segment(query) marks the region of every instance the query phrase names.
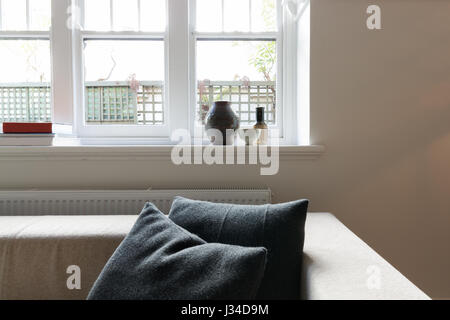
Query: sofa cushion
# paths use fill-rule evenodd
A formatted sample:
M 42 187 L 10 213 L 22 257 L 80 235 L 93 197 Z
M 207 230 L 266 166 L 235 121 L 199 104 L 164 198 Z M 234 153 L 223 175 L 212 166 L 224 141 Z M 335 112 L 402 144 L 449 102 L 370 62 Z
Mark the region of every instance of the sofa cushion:
M 186 199 L 178 196 L 174 201 L 169 215 L 170 219 L 180 226 L 199 236 L 206 241 L 211 242 L 245 246 L 262 246 L 268 249 L 268 257 L 266 269 L 261 285 L 257 295 L 257 299 L 298 299 L 300 295 L 300 275 L 304 238 L 304 229 L 308 204 L 308 200 L 302 200 L 281 204 L 255 206 L 251 205 L 242 205 L 220 204 Z
M 89 294 L 88 299 L 101 300 L 189 300 L 206 299 L 218 300 L 227 299 L 231 300 L 250 299 L 254 298 L 259 287 L 264 271 L 267 252 L 265 248 L 255 248 L 218 244 L 210 244 L 173 223 L 152 204 L 147 203 L 131 231 L 117 249 L 104 268 Z

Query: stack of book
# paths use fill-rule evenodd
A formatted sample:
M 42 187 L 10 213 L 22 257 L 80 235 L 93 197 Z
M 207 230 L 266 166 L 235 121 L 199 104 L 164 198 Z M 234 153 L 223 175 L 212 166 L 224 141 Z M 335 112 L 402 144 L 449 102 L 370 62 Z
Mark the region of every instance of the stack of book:
M 51 146 L 53 141 L 54 135 L 52 131 L 52 123 L 27 123 L 7 122 L 3 122 L 3 133 L 0 133 L 0 146 Z

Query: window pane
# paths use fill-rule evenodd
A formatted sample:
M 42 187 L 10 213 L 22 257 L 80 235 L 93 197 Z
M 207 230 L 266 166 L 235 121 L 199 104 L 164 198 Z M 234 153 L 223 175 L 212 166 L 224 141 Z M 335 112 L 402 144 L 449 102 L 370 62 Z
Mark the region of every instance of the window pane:
M 114 31 L 138 31 L 138 9 L 137 0 L 113 0 L 113 27 Z
M 224 0 L 224 31 L 229 32 L 239 31 L 240 32 L 246 32 L 250 31 L 250 23 L 249 4 L 249 0 Z
M 221 80 L 235 80 L 236 78 L 247 77 L 253 81 L 260 81 L 275 80 L 276 68 L 276 42 L 271 40 L 267 41 L 238 41 L 225 40 L 221 41 L 197 41 L 197 51 L 198 67 L 197 74 L 200 79 Z
M 112 0 L 112 9 L 110 6 L 110 0 L 91 0 L 85 2 L 85 30 L 96 31 L 152 31 L 161 32 L 165 30 L 166 26 L 166 0 Z M 112 22 L 111 19 L 111 9 L 113 13 Z M 140 30 L 139 28 L 140 21 Z
M 273 32 L 277 30 L 277 15 L 276 0 L 197 0 L 196 25 L 196 30 L 200 32 L 255 32 Z
M 22 31 L 27 29 L 27 25 L 26 20 L 27 20 L 26 9 L 26 0 L 1 0 L 2 30 L 13 31 L 17 30 Z
M 85 107 L 87 124 L 126 124 L 159 125 L 164 123 L 164 114 L 163 110 L 164 96 L 163 86 L 164 82 L 164 41 L 114 40 L 86 40 L 85 45 L 85 70 L 86 102 Z
M 51 0 L 29 0 L 30 12 L 30 30 L 45 31 L 49 30 L 51 23 Z
M 51 121 L 50 86 L 50 46 L 49 41 L 43 40 L 0 40 L 0 83 L 0 122 L 26 122 Z
M 222 31 L 222 0 L 197 0 L 197 8 L 196 19 L 197 17 L 196 26 L 196 30 L 203 32 L 218 32 Z
M 21 31 L 25 30 L 36 31 L 48 31 L 51 23 L 51 0 L 29 0 L 29 26 L 27 26 L 27 11 L 26 0 L 1 0 L 1 6 L 2 30 L 9 31 Z
M 268 32 L 277 30 L 277 17 L 276 0 L 251 0 L 252 2 L 251 6 L 252 12 L 252 28 L 251 26 L 253 32 Z
M 110 0 L 89 0 L 85 2 L 85 29 L 95 31 L 107 31 L 111 30 L 110 13 Z
M 141 26 L 141 31 L 164 31 L 166 27 L 166 0 L 141 0 L 140 4 Z
M 256 117 L 256 107 L 266 107 L 266 121 L 271 124 L 275 124 L 276 84 L 276 71 L 277 67 L 276 54 L 276 41 L 231 41 L 225 40 L 223 41 L 197 41 L 197 74 L 199 82 L 198 95 L 198 118 L 202 121 L 211 104 L 217 100 L 228 100 L 232 102 L 234 111 L 240 116 L 243 125 L 249 125 L 254 124 Z

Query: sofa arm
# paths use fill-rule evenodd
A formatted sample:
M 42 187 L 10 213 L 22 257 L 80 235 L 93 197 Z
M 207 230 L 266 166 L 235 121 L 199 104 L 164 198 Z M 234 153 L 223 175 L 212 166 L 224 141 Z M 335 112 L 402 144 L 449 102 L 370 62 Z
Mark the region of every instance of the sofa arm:
M 335 217 L 331 214 L 325 213 L 313 213 L 308 215 L 306 226 L 306 234 L 304 251 L 303 274 L 303 298 L 311 300 L 402 300 L 416 300 L 429 299 L 429 297 L 419 289 L 391 265 L 346 227 Z
M 44 216 L 22 217 L 0 217 L 0 300 L 82 300 L 86 298 L 94 282 L 106 263 L 117 247 L 128 233 L 136 220 L 138 216 Z M 67 273 L 68 266 L 78 266 L 80 270 L 81 287 L 76 289 L 67 287 L 67 281 L 71 275 Z

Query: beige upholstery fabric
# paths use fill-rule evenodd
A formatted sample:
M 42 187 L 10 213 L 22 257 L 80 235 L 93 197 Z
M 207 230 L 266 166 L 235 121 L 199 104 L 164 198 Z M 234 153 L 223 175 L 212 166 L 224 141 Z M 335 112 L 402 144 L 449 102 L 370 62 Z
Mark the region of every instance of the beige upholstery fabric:
M 40 217 L 0 217 L 0 299 L 85 299 L 93 283 L 109 258 L 135 222 L 137 216 L 44 216 Z M 305 298 L 314 299 L 425 299 L 429 298 L 378 255 L 330 214 L 309 214 L 307 221 L 307 227 L 305 247 Z M 81 290 L 69 290 L 65 284 L 69 275 L 66 271 L 71 264 L 81 267 Z M 381 273 L 381 290 L 368 289 L 366 283 L 369 275 L 365 272 L 369 266 L 379 266 Z
M 308 215 L 306 226 L 306 234 L 304 252 L 304 298 L 312 300 L 331 299 L 384 300 L 394 299 L 409 300 L 429 299 L 429 297 L 425 294 L 373 250 L 332 215 L 327 213 L 314 213 Z
M 40 217 L 0 217 L 0 299 L 85 299 L 90 289 L 106 262 L 129 231 L 137 218 L 136 216 L 109 216 L 105 217 L 97 216 L 44 216 Z M 71 276 L 65 272 L 70 265 L 78 265 L 81 269 L 81 290 L 69 290 L 66 285 L 67 278 Z

